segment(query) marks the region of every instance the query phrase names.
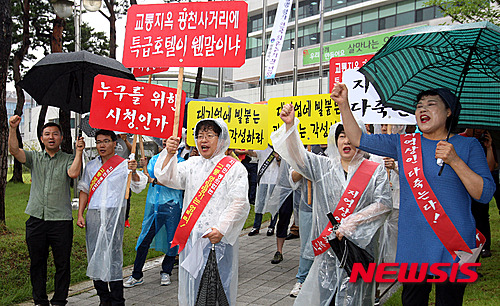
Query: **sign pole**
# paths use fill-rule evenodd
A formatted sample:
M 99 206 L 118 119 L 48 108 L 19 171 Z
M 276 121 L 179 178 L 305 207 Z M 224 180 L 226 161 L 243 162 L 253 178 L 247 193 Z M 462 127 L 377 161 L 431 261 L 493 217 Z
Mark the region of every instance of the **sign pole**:
M 308 205 L 311 205 L 312 203 L 312 193 L 311 195 L 312 189 L 312 184 L 310 180 L 307 180 L 307 188 L 308 196 L 307 201 L 308 199 Z M 307 145 L 307 149 L 310 153 L 311 151 L 311 145 Z
M 129 199 L 130 193 L 130 186 L 132 177 L 132 173 L 131 171 L 128 175 L 126 187 L 126 190 L 125 199 Z M 134 134 L 132 147 L 131 152 L 131 154 L 135 154 L 136 150 L 137 138 L 137 134 Z
M 175 105 L 175 112 L 173 128 L 173 136 L 177 137 L 178 136 L 179 124 L 180 110 L 181 106 L 180 104 L 182 101 L 182 91 L 183 79 L 184 67 L 179 67 L 178 78 L 177 91 Z

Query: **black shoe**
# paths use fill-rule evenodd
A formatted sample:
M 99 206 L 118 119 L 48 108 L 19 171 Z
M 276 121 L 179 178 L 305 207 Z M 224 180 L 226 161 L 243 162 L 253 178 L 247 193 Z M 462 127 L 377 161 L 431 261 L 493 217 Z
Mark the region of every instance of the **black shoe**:
M 272 265 L 273 264 L 277 264 L 281 262 L 282 260 L 283 262 L 283 255 L 278 251 L 277 251 L 274 256 L 273 260 L 271 260 Z
M 248 234 L 248 236 L 254 236 L 258 234 L 259 234 L 259 229 L 253 228 Z
M 484 249 L 483 249 L 480 254 L 482 258 L 484 258 L 491 257 L 492 255 L 490 250 Z
M 288 234 L 286 238 L 285 239 L 285 240 L 289 240 L 296 239 L 300 237 L 299 235 L 296 235 L 292 233 L 291 233 L 289 234 Z
M 273 228 L 268 228 L 266 235 L 269 236 L 273 236 L 275 231 L 275 229 Z

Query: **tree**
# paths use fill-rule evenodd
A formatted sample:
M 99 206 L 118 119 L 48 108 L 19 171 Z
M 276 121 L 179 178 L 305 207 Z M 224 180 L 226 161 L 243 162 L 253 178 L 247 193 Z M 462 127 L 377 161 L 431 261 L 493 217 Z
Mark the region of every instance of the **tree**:
M 488 21 L 497 25 L 500 25 L 500 0 L 469 0 L 465 1 L 461 0 L 430 0 L 424 4 L 431 6 L 438 6 L 442 11 L 445 16 L 450 16 L 454 22 L 463 23 L 477 22 L 484 21 Z
M 116 50 L 117 46 L 116 41 L 116 20 L 126 13 L 129 7 L 128 1 L 124 0 L 118 1 L 120 0 L 104 0 L 104 3 L 108 11 L 109 15 L 106 15 L 102 10 L 98 11 L 109 21 L 110 25 L 110 34 L 109 43 L 110 57 L 116 59 Z
M 13 32 L 16 33 L 21 32 L 22 34 L 20 40 L 19 48 L 13 52 L 13 78 L 16 83 L 21 80 L 21 64 L 28 51 L 30 44 L 29 21 L 30 4 L 28 0 L 23 0 L 22 2 L 16 1 L 12 3 L 12 9 L 16 12 L 19 17 L 14 23 L 13 28 L 14 26 Z M 25 97 L 24 92 L 18 85 L 16 87 L 17 102 L 15 112 L 16 115 L 22 116 Z M 23 183 L 22 168 L 22 164 L 16 159 L 14 159 L 13 175 L 10 182 Z M 22 139 L 19 126 L 16 131 L 19 146 L 22 150 L 23 146 Z M 18 28 L 22 28 L 19 31 Z
M 6 227 L 5 222 L 5 197 L 7 173 L 8 165 L 7 166 L 8 142 L 8 132 L 6 102 L 6 86 L 8 71 L 9 55 L 11 50 L 12 32 L 12 27 L 11 8 L 9 0 L 0 0 L 0 229 L 3 233 Z

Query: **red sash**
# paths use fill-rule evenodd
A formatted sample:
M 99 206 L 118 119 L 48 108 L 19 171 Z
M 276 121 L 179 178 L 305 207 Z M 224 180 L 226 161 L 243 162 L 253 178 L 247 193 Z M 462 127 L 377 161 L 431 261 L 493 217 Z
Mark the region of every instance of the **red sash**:
M 232 166 L 236 163 L 236 159 L 229 156 L 226 156 L 217 164 L 205 181 L 199 189 L 185 211 L 177 227 L 171 246 L 172 248 L 179 244 L 179 253 L 183 250 L 191 232 L 194 226 L 207 204 L 225 176 Z
M 455 251 L 464 251 L 472 254 L 472 252 L 448 216 L 425 178 L 423 171 L 423 163 L 420 134 L 405 134 L 400 136 L 402 158 L 404 174 L 418 205 L 426 220 L 436 235 L 451 255 L 454 260 L 457 256 Z M 476 245 L 484 244 L 484 236 L 476 229 Z
M 125 159 L 117 155 L 112 156 L 105 164 L 104 163 L 91 180 L 90 185 L 88 199 L 88 203 L 90 203 L 91 198 L 97 189 L 104 180 L 123 160 Z
M 363 161 L 354 174 L 340 199 L 338 204 L 333 214 L 334 218 L 340 223 L 355 210 L 360 198 L 367 186 L 372 176 L 379 164 L 368 160 L 363 160 Z M 333 232 L 333 227 L 330 221 L 319 237 L 312 241 L 313 249 L 315 256 L 322 254 L 330 248 L 327 237 Z

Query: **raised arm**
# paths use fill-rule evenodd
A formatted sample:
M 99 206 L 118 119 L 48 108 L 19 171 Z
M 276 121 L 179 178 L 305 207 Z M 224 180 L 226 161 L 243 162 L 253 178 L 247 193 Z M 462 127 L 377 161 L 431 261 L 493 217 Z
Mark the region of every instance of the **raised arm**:
M 16 133 L 17 128 L 19 125 L 21 121 L 21 117 L 17 115 L 13 115 L 9 120 L 9 135 L 8 142 L 9 152 L 21 163 L 25 163 L 26 161 L 26 156 L 24 150 L 20 149 Z
M 339 107 L 340 112 L 342 117 L 342 124 L 343 122 L 345 132 L 350 141 L 354 146 L 359 147 L 361 138 L 362 132 L 357 122 L 352 113 L 349 105 L 348 96 L 348 90 L 346 84 L 336 83 L 333 89 L 331 94 L 331 98 L 336 102 Z
M 76 143 L 76 148 L 75 157 L 72 164 L 68 170 L 67 171 L 68 176 L 72 178 L 75 178 L 79 176 L 81 171 L 82 165 L 82 156 L 85 145 L 84 138 L 80 136 Z

